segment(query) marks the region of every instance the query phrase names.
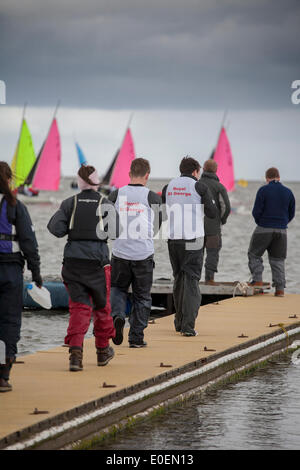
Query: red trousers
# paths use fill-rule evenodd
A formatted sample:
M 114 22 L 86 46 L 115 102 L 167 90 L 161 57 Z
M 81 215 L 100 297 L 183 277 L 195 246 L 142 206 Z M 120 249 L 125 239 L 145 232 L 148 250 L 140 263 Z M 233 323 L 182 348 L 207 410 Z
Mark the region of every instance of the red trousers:
M 109 346 L 109 339 L 115 336 L 115 331 L 112 317 L 111 316 L 110 294 L 111 274 L 111 266 L 108 265 L 104 267 L 106 286 L 106 304 L 104 308 L 98 309 L 94 309 L 92 299 L 89 306 L 85 303 L 75 302 L 69 297 L 69 308 L 70 316 L 65 343 L 71 347 L 82 347 L 83 345 L 84 337 L 88 330 L 92 314 L 94 326 L 93 332 L 95 337 L 95 342 L 96 348 L 103 348 Z

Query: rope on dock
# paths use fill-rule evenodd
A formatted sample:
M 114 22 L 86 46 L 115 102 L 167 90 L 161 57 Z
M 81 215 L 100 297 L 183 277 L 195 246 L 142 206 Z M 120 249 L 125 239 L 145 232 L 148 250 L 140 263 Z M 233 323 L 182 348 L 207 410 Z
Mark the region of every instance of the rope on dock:
M 247 282 L 238 281 L 235 287 L 234 288 L 233 293 L 233 297 L 235 297 L 237 289 L 239 289 L 243 296 L 247 296 L 248 287 L 249 287 Z

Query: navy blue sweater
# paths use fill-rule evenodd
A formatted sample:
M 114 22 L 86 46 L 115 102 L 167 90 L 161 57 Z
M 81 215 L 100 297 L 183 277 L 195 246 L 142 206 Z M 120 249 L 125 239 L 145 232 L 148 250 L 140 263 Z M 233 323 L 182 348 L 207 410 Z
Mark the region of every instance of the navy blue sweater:
M 272 181 L 260 188 L 257 193 L 252 213 L 253 216 L 257 225 L 263 227 L 285 229 L 290 221 L 292 220 L 295 214 L 295 199 L 291 190 L 278 181 L 272 180 Z

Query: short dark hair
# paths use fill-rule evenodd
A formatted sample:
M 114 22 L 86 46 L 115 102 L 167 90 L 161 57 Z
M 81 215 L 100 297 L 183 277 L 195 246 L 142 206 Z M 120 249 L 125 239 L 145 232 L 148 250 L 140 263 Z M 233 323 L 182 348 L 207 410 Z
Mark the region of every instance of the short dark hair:
M 272 167 L 267 170 L 266 169 L 265 177 L 266 179 L 270 179 L 270 180 L 278 178 L 280 178 L 280 175 L 278 169 L 274 167 Z
M 198 161 L 191 157 L 187 156 L 182 159 L 182 160 L 179 167 L 180 173 L 183 174 L 191 175 L 195 170 L 198 171 L 200 170 L 201 166 Z
M 206 161 L 205 162 L 203 166 L 203 170 L 207 172 L 216 173 L 217 171 L 218 166 L 217 162 L 214 159 L 210 159 Z
M 151 170 L 149 160 L 142 158 L 137 158 L 133 160 L 131 164 L 130 171 L 131 176 L 136 177 L 144 177 L 148 172 L 149 174 Z

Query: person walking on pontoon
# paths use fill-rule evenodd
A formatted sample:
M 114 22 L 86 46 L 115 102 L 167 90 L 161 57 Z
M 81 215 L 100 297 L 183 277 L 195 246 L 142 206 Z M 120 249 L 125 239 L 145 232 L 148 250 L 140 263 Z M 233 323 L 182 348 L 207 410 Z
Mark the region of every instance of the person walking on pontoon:
M 285 261 L 287 254 L 287 226 L 291 222 L 295 215 L 295 199 L 292 191 L 280 182 L 280 175 L 277 168 L 272 167 L 267 170 L 265 174 L 266 184 L 259 189 L 256 196 L 252 214 L 257 225 L 251 238 L 248 253 L 248 264 L 252 277 L 251 286 L 263 286 L 263 253 L 267 251 L 272 274 L 272 284 L 275 289 L 275 296 L 280 297 L 284 297 L 284 290 L 286 286 L 285 269 Z
M 146 347 L 147 343 L 144 339 L 144 331 L 148 324 L 152 301 L 151 290 L 153 280 L 154 258 L 154 244 L 153 239 L 161 224 L 161 197 L 146 187 L 150 173 L 150 166 L 149 161 L 143 158 L 137 158 L 132 161 L 129 175 L 131 183 L 109 194 L 109 200 L 113 202 L 120 217 L 120 236 L 112 243 L 112 266 L 111 295 L 112 315 L 116 332 L 113 342 L 117 345 L 122 344 L 127 300 L 129 286 L 132 285 L 132 307 L 129 316 L 130 327 L 128 337 L 130 348 L 141 348 Z
M 9 381 L 12 366 L 15 360 L 17 352 L 17 344 L 20 338 L 23 303 L 23 271 L 25 260 L 32 275 L 32 279 L 38 287 L 42 287 L 43 281 L 40 272 L 40 259 L 37 242 L 32 222 L 26 207 L 23 203 L 17 200 L 10 187 L 13 176 L 11 169 L 6 162 L 0 161 L 0 168 L 0 342 L 5 345 L 5 357 L 0 362 L 0 392 L 12 391 L 12 387 Z
M 181 162 L 179 168 L 181 175 L 171 180 L 169 184 L 164 187 L 162 193 L 162 200 L 166 205 L 166 209 L 168 221 L 168 249 L 174 277 L 173 294 L 175 309 L 175 315 L 174 322 L 175 330 L 185 336 L 196 336 L 195 323 L 201 303 L 201 294 L 199 286 L 203 261 L 204 223 L 203 216 L 214 218 L 217 214 L 216 205 L 208 187 L 200 179 L 200 165 L 198 161 L 190 157 L 184 157 Z
M 110 313 L 110 285 L 111 269 L 107 244 L 107 238 L 116 236 L 116 213 L 112 204 L 97 191 L 99 184 L 98 174 L 93 166 L 82 165 L 78 172 L 78 186 L 81 192 L 75 196 L 70 197 L 63 201 L 58 211 L 53 215 L 48 224 L 48 230 L 57 237 L 69 236 L 65 246 L 62 273 L 62 277 L 69 294 L 69 305 L 70 317 L 65 342 L 69 347 L 69 371 L 81 371 L 83 367 L 83 341 L 90 324 L 91 315 L 93 314 L 95 343 L 97 356 L 97 366 L 105 366 L 114 356 L 114 350 L 109 344 L 109 340 L 114 337 L 115 331 Z

